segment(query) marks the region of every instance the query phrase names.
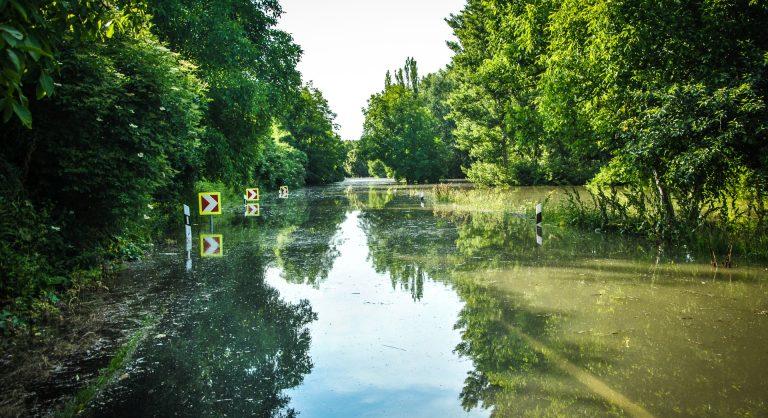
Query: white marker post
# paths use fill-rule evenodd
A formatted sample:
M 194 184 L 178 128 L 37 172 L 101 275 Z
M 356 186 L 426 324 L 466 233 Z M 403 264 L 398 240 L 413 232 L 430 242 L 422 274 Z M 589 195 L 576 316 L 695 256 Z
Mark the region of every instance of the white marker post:
M 543 245 L 543 241 L 542 214 L 542 203 L 537 203 L 535 208 L 536 214 L 536 241 L 539 246 Z
M 185 225 L 190 225 L 190 220 L 191 210 L 189 206 L 185 204 L 183 204 L 183 211 L 185 218 Z
M 185 234 L 187 258 L 186 261 L 186 270 L 190 271 L 192 267 L 191 253 L 192 247 L 192 232 L 190 223 L 190 219 L 191 211 L 189 205 L 183 204 L 183 211 L 185 218 Z

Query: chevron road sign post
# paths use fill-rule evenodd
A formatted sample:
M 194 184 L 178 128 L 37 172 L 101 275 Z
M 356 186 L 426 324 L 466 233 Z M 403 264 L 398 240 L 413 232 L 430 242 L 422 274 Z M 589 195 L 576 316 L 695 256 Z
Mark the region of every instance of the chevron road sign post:
M 246 194 L 245 192 L 246 200 L 249 201 L 258 201 L 259 199 L 259 189 L 257 188 L 246 188 Z
M 223 246 L 223 235 L 219 234 L 200 234 L 200 255 L 205 258 L 210 257 L 221 257 L 224 255 Z
M 219 192 L 203 192 L 198 194 L 199 212 L 200 215 L 219 215 L 222 213 L 221 206 L 221 198 Z
M 245 206 L 245 216 L 248 217 L 255 217 L 260 216 L 260 207 L 259 203 L 247 203 Z
M 191 211 L 189 206 L 185 204 L 183 204 L 183 211 L 185 218 L 185 225 L 190 225 L 190 219 Z
M 210 215 L 210 232 L 213 232 L 213 216 L 222 214 L 222 209 L 221 194 L 218 192 L 203 192 L 198 194 L 199 215 Z
M 542 223 L 542 205 L 541 203 L 537 203 L 536 206 L 535 211 L 536 209 L 536 225 L 539 225 L 539 227 Z

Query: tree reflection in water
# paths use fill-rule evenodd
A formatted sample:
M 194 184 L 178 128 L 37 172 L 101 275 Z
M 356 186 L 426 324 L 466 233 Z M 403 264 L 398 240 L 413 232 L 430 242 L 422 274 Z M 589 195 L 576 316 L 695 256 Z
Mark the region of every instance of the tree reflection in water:
M 306 300 L 293 304 L 284 302 L 277 291 L 264 283 L 263 273 L 267 260 L 249 247 L 230 247 L 225 259 L 201 261 L 195 277 L 185 280 L 181 269 L 177 271 L 179 283 L 178 295 L 158 326 L 166 335 L 154 336 L 135 354 L 140 360 L 138 371 L 104 396 L 113 399 L 101 402 L 92 413 L 97 416 L 232 416 L 293 417 L 297 413 L 288 407 L 289 399 L 282 391 L 299 385 L 313 366 L 309 356 L 310 336 L 307 325 L 317 318 Z
M 399 287 L 409 292 L 414 300 L 420 300 L 423 296 L 424 281 L 428 278 L 435 280 L 443 275 L 447 266 L 445 262 L 454 249 L 452 243 L 455 238 L 455 229 L 449 220 L 434 217 L 431 212 L 415 209 L 392 210 L 388 205 L 395 205 L 403 201 L 413 201 L 405 195 L 397 196 L 389 189 L 382 191 L 371 188 L 368 194 L 368 202 L 376 202 L 376 205 L 363 205 L 364 209 L 361 215 L 362 227 L 366 234 L 369 253 L 369 259 L 377 273 L 389 275 L 393 288 Z
M 313 204 L 307 207 L 300 222 L 295 222 L 284 228 L 278 233 L 274 250 L 278 265 L 282 270 L 283 277 L 291 283 L 317 285 L 326 280 L 335 260 L 338 256 L 337 243 L 334 239 L 341 223 L 345 217 L 347 206 L 346 198 L 338 196 L 313 200 Z
M 467 377 L 460 396 L 462 405 L 467 411 L 477 407 L 494 409 L 493 416 L 540 416 L 578 414 L 622 414 L 617 409 L 589 391 L 550 362 L 530 341 L 543 341 L 577 365 L 606 363 L 609 353 L 602 348 L 583 343 L 578 346 L 559 340 L 558 328 L 564 314 L 535 309 L 527 304 L 523 295 L 500 292 L 488 285 L 484 273 L 502 268 L 506 271 L 522 271 L 523 267 L 545 262 L 559 261 L 579 263 L 603 249 L 599 241 L 585 248 L 578 236 L 550 233 L 550 252 L 540 252 L 535 245 L 535 231 L 530 223 L 509 214 L 438 214 L 417 210 L 380 210 L 367 208 L 362 215 L 364 229 L 368 237 L 370 259 L 378 272 L 390 274 L 393 284 L 409 290 L 414 299 L 421 299 L 424 280 L 429 279 L 443 282 L 453 287 L 465 304 L 455 326 L 461 333 L 462 342 L 455 348 L 455 353 L 472 360 L 475 369 Z M 627 251 L 614 243 L 605 247 L 605 251 Z

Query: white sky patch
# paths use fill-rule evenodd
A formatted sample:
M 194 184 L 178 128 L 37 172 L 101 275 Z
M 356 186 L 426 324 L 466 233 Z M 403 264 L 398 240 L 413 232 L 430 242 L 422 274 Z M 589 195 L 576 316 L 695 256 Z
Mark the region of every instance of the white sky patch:
M 446 45 L 446 41 L 454 39 L 452 32 L 443 19 L 460 11 L 464 5 L 464 0 L 281 0 L 284 12 L 278 27 L 290 33 L 305 52 L 299 67 L 306 81 L 310 81 L 323 92 L 333 110 L 338 116 L 336 121 L 340 126 L 340 134 L 344 140 L 359 139 L 362 132 L 363 119 L 362 110 L 371 94 L 383 89 L 385 72 L 402 66 L 406 57 L 411 56 L 418 60 L 420 75 L 436 71 L 449 63 L 452 52 Z

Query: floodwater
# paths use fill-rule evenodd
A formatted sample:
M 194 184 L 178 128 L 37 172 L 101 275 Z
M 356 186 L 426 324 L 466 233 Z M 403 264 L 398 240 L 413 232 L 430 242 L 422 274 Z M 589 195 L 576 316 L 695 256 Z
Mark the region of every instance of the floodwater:
M 161 313 L 122 377 L 97 397 L 85 415 L 109 417 L 160 416 L 447 417 L 623 416 L 638 417 L 768 417 L 768 276 L 767 266 L 741 265 L 725 270 L 713 270 L 706 255 L 665 253 L 640 242 L 561 228 L 544 222 L 543 245 L 537 247 L 534 223 L 513 214 L 486 211 L 457 213 L 435 205 L 428 195 L 422 205 L 418 188 L 359 179 L 328 187 L 299 190 L 283 200 L 265 196 L 259 218 L 241 218 L 232 199 L 223 203 L 232 213 L 217 220 L 216 231 L 224 237 L 224 257 L 200 259 L 196 235 L 207 230 L 207 219 L 197 220 L 191 270 L 187 272 L 185 256 L 168 256 L 159 260 L 167 274 Z M 535 201 L 547 190 L 519 188 L 510 198 Z

